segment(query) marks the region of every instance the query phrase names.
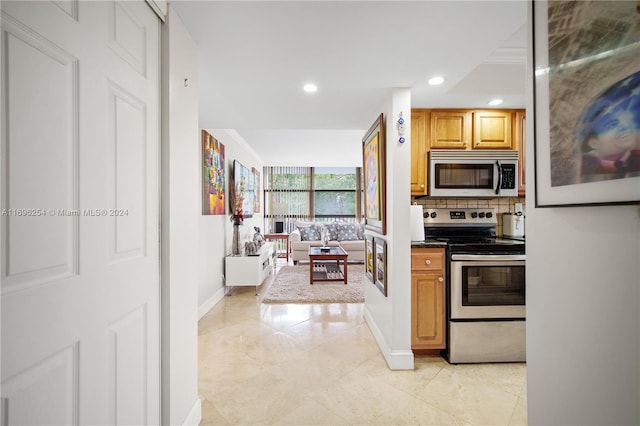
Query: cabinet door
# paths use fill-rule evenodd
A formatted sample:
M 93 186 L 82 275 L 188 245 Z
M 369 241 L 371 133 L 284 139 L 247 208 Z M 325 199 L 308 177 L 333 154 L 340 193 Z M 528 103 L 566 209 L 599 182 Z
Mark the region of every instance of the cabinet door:
M 513 113 L 510 111 L 475 111 L 473 114 L 473 140 L 472 149 L 512 149 L 512 125 Z
M 518 168 L 518 196 L 525 196 L 526 182 L 526 175 L 525 171 L 526 161 L 526 148 L 525 143 L 526 121 L 526 117 L 525 110 L 519 110 L 515 112 L 514 128 L 514 144 L 519 153 Z
M 430 148 L 455 149 L 465 149 L 469 146 L 469 142 L 471 137 L 471 113 L 467 111 L 441 110 L 431 112 L 430 129 Z
M 411 249 L 412 289 L 412 308 L 411 312 L 412 322 L 412 349 L 442 349 L 446 347 L 446 307 L 445 284 L 445 249 L 434 248 L 434 249 L 427 248 L 425 249 Z
M 426 138 L 426 127 L 429 114 L 429 110 L 412 110 L 411 117 L 411 196 L 427 195 L 426 168 L 427 145 Z
M 445 324 L 446 320 L 445 311 L 445 289 L 444 274 L 436 272 L 421 272 L 412 274 L 412 349 L 442 349 L 446 347 L 445 332 Z

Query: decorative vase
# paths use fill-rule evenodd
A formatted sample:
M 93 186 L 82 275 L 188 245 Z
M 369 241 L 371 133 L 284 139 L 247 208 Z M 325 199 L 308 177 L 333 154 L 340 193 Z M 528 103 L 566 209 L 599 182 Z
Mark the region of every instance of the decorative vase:
M 238 255 L 242 254 L 242 250 L 240 242 L 240 233 L 239 228 L 240 230 L 240 224 L 234 224 L 233 227 L 233 235 L 232 250 L 232 254 L 234 255 Z

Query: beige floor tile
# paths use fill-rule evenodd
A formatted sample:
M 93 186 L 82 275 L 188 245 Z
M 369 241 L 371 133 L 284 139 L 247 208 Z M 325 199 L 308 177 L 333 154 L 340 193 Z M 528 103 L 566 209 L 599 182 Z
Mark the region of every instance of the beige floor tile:
M 299 405 L 288 412 L 285 412 L 275 418 L 269 419 L 268 424 L 277 425 L 292 425 L 296 426 L 307 425 L 333 425 L 331 426 L 349 425 L 350 423 L 335 414 L 310 398 L 305 398 Z
M 209 401 L 204 400 L 202 403 L 202 420 L 199 426 L 225 426 L 230 424 L 215 408 Z
M 505 385 L 494 380 L 486 380 L 486 375 L 477 373 L 479 365 L 463 365 L 443 368 L 434 379 L 429 382 L 422 390 L 418 391 L 417 398 L 429 403 L 453 415 L 461 421 L 479 425 L 508 425 L 519 397 L 505 390 Z
M 450 365 L 440 356 L 415 356 L 414 371 L 390 371 L 363 317 L 363 304 L 262 304 L 261 300 L 274 276 L 269 276 L 256 297 L 254 287 L 235 287 L 199 321 L 199 391 L 202 401 L 202 425 L 374 425 L 378 424 L 391 425 L 526 425 L 526 364 Z
M 519 398 L 509 423 L 510 426 L 523 426 L 527 425 L 527 404 L 526 397 L 521 396 Z

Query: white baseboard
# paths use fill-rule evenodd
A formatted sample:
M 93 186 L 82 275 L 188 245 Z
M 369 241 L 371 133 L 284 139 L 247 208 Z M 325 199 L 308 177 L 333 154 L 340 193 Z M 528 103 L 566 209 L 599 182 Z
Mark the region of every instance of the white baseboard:
M 389 347 L 383 335 L 365 304 L 364 317 L 388 365 L 391 370 L 414 370 L 414 353 L 410 350 L 394 350 Z
M 185 419 L 182 426 L 198 426 L 202 419 L 202 412 L 201 399 L 198 397 L 195 402 Z
M 198 309 L 198 319 L 200 319 L 214 306 L 225 297 L 225 288 L 224 286 L 220 289 L 212 296 L 200 305 Z

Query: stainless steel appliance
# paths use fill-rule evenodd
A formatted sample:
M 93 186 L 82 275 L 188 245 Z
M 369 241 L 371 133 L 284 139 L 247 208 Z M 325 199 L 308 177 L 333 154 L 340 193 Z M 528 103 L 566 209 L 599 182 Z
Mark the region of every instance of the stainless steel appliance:
M 526 309 L 525 298 L 525 271 L 526 261 L 524 240 L 496 238 L 496 211 L 491 208 L 441 208 L 423 210 L 426 238 L 447 242 L 447 259 L 448 333 L 447 356 L 450 363 L 507 362 L 526 361 L 525 333 Z
M 429 154 L 428 170 L 429 180 L 429 195 L 436 197 L 496 197 L 503 196 L 516 197 L 518 193 L 518 151 L 508 150 L 431 150 Z

